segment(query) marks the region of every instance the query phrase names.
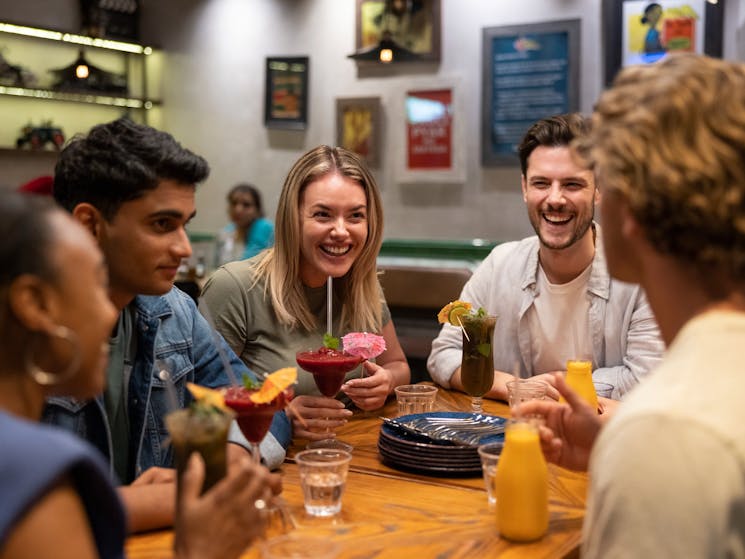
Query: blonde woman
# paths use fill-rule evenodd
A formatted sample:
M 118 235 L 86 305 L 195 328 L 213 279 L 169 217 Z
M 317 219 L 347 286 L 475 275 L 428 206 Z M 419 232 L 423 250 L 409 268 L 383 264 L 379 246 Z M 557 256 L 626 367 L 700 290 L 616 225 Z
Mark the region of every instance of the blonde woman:
M 260 373 L 295 364 L 296 351 L 321 347 L 327 327 L 327 277 L 333 277 L 333 335 L 338 336 L 354 331 L 376 332 L 385 338 L 387 349 L 374 362 L 363 363 L 364 370 L 349 373 L 341 391 L 360 408 L 368 411 L 381 407 L 396 386 L 410 382 L 410 370 L 400 345 L 377 278 L 376 260 L 382 241 L 383 214 L 377 183 L 357 155 L 345 149 L 320 146 L 302 156 L 292 167 L 284 183 L 277 210 L 275 246 L 252 259 L 226 264 L 211 277 L 204 289 L 201 305 L 209 308 L 219 330 L 227 342 L 249 367 Z M 296 404 L 307 425 L 293 423 L 294 436 L 312 439 L 326 438 L 329 431 L 343 424 L 352 414 L 341 401 L 321 396 L 310 373 L 299 370 Z

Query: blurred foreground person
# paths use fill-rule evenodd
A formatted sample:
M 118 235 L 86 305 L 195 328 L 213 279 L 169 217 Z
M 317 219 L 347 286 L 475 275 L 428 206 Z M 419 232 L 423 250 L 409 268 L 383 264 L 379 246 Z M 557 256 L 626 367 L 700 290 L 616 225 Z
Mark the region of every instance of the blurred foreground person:
M 574 469 L 589 466 L 591 483 L 582 554 L 585 558 L 642 557 L 745 557 L 745 407 L 742 403 L 745 381 L 740 353 L 745 341 L 745 65 L 694 55 L 674 55 L 655 65 L 626 68 L 601 97 L 594 114 L 592 135 L 578 149 L 593 165 L 604 193 L 600 207 L 609 272 L 620 280 L 642 284 L 668 347 L 663 363 L 621 404 L 615 415 L 601 430 L 600 418 L 558 381 L 557 386 L 571 404 L 527 403 L 521 411 L 544 414 L 554 438 L 546 436 L 544 449 L 549 459 Z
M 49 200 L 10 193 L 0 194 L 0 449 L 0 554 L 4 559 L 27 558 L 122 558 L 126 531 L 124 510 L 109 479 L 108 466 L 99 452 L 78 437 L 39 423 L 46 397 L 57 394 L 85 401 L 103 392 L 108 351 L 108 336 L 119 314 L 108 298 L 106 264 L 92 237 L 84 229 Z M 263 467 L 253 465 L 248 457 L 206 495 L 199 497 L 204 475 L 204 463 L 194 454 L 184 478 L 181 507 L 176 516 L 175 558 L 214 558 L 237 557 L 262 529 L 262 519 L 254 504 L 259 499 L 270 499 L 270 476 Z

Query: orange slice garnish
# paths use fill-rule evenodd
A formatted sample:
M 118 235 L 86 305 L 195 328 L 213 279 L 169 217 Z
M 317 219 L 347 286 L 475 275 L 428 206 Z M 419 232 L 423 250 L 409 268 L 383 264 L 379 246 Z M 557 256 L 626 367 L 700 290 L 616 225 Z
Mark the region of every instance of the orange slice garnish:
M 251 401 L 258 404 L 271 402 L 282 392 L 297 381 L 297 369 L 293 367 L 288 367 L 277 370 L 266 377 L 260 390 L 251 394 L 249 397 Z

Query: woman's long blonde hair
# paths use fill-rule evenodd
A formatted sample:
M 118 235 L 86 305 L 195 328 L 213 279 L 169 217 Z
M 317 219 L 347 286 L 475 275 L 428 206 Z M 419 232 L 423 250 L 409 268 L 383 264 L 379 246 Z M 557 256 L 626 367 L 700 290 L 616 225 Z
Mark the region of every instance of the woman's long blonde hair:
M 300 274 L 301 246 L 301 229 L 300 206 L 303 191 L 308 184 L 335 173 L 357 182 L 365 190 L 368 219 L 368 236 L 362 251 L 346 275 L 334 281 L 335 291 L 342 301 L 341 330 L 380 332 L 382 325 L 382 298 L 377 278 L 376 261 L 382 242 L 383 214 L 379 191 L 374 178 L 359 157 L 349 150 L 322 145 L 307 152 L 292 167 L 285 181 L 279 200 L 275 223 L 275 245 L 256 261 L 254 268 L 256 283 L 264 282 L 265 292 L 270 298 L 279 322 L 290 328 L 303 328 L 310 331 L 317 327 L 316 320 L 308 306 Z

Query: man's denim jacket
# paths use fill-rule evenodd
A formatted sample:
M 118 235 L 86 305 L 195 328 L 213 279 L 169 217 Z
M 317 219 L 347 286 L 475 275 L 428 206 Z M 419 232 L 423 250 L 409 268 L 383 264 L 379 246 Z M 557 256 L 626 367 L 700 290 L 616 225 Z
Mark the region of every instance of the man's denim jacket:
M 184 407 L 192 401 L 186 386 L 187 381 L 214 388 L 230 384 L 214 342 L 214 337 L 208 324 L 198 311 L 192 299 L 174 287 L 170 292 L 163 296 L 137 296 L 130 305 L 134 306 L 136 316 L 133 335 L 137 335 L 137 352 L 128 387 L 128 414 L 130 426 L 130 455 L 134 457 L 135 478 L 152 466 L 173 467 L 173 451 L 167 443 L 168 435 L 164 419 L 170 408 L 165 381 L 158 375 L 163 364 L 172 376 L 179 406 Z M 79 401 L 72 398 L 50 397 L 45 408 L 43 420 L 74 432 L 94 445 L 111 461 L 113 451 L 111 433 L 102 395 L 93 400 Z M 261 444 L 263 461 L 270 467 L 276 467 L 284 460 L 285 449 L 290 443 L 290 425 L 285 415 L 276 413 L 271 432 Z M 233 370 L 239 378 L 245 373 L 252 374 L 218 334 L 223 353 L 230 361 Z M 233 421 L 229 439 L 248 448 L 248 444 Z

